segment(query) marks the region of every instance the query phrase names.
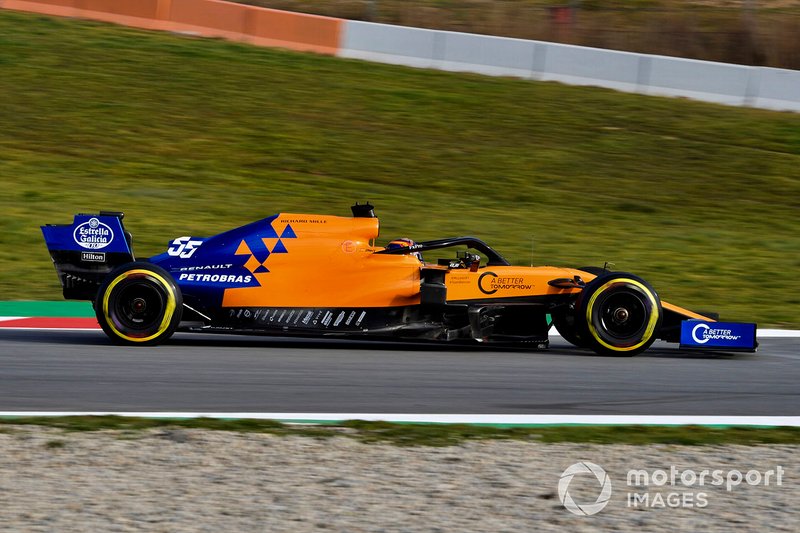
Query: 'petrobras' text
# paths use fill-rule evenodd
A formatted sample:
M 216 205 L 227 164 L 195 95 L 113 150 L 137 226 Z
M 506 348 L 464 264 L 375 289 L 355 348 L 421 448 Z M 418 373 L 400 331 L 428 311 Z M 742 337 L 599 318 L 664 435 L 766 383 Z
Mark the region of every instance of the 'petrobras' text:
M 194 274 L 181 273 L 179 277 L 179 281 L 199 282 L 222 283 L 249 283 L 253 280 L 251 275 L 244 275 Z

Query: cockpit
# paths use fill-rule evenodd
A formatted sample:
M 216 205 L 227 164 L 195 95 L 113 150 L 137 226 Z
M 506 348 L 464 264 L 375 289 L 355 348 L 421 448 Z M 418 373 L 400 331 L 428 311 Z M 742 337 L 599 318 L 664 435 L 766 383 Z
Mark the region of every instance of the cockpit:
M 423 262 L 423 252 L 430 252 L 452 248 L 466 248 L 466 250 L 457 250 L 455 258 L 440 255 L 435 258 L 435 264 L 453 269 L 479 269 L 482 258 L 481 254 L 486 257 L 486 266 L 509 266 L 509 262 L 487 244 L 479 239 L 472 237 L 456 237 L 429 241 L 415 242 L 410 239 L 398 239 L 389 243 L 386 248 L 374 253 L 379 254 L 408 255 L 413 254 Z

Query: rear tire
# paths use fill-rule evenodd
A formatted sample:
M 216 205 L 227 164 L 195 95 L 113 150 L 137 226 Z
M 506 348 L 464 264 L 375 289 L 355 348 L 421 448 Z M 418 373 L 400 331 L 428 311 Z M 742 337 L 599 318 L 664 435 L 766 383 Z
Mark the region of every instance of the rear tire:
M 663 313 L 659 297 L 656 292 L 645 280 L 628 273 L 616 272 L 600 276 L 591 281 L 582 292 L 576 304 L 575 327 L 578 337 L 598 354 L 614 356 L 633 356 L 647 349 L 656 339 L 663 317 Z
M 159 266 L 144 262 L 132 262 L 117 268 L 108 275 L 98 292 L 94 307 L 98 321 L 105 333 L 116 343 L 130 345 L 157 345 L 172 336 L 181 319 L 183 305 L 181 292 L 171 275 Z

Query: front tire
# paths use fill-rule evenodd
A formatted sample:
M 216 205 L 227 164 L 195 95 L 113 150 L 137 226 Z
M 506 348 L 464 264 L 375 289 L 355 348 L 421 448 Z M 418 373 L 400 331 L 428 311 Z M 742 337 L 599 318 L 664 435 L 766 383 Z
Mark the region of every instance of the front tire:
M 159 266 L 144 262 L 134 262 L 122 266 L 110 273 L 100 288 L 95 303 L 95 310 L 98 321 L 105 333 L 114 341 L 120 344 L 135 345 L 157 345 L 172 336 L 181 319 L 183 305 L 181 292 L 171 275 Z
M 644 280 L 631 274 L 615 272 L 597 277 L 588 284 L 581 294 L 576 305 L 575 326 L 578 337 L 598 354 L 614 356 L 633 356 L 647 349 L 656 339 L 663 317 L 663 313 L 659 297 L 654 289 Z

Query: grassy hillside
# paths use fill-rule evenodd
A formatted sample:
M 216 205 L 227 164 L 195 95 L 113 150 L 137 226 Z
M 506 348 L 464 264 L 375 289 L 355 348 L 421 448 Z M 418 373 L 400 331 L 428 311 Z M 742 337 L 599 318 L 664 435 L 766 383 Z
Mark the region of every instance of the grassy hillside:
M 61 293 L 37 225 L 70 222 L 72 213 L 102 209 L 124 210 L 140 257 L 159 253 L 174 236 L 211 234 L 279 211 L 348 214 L 350 201 L 371 199 L 382 218 L 382 236 L 424 239 L 471 233 L 486 239 L 516 263 L 529 263 L 533 238 L 536 262 L 580 266 L 608 261 L 651 280 L 665 299 L 692 307 L 717 310 L 727 317 L 777 325 L 800 325 L 800 297 L 793 284 L 800 267 L 800 116 L 543 83 L 416 70 L 132 30 L 93 23 L 0 11 L 0 298 L 58 299 Z

